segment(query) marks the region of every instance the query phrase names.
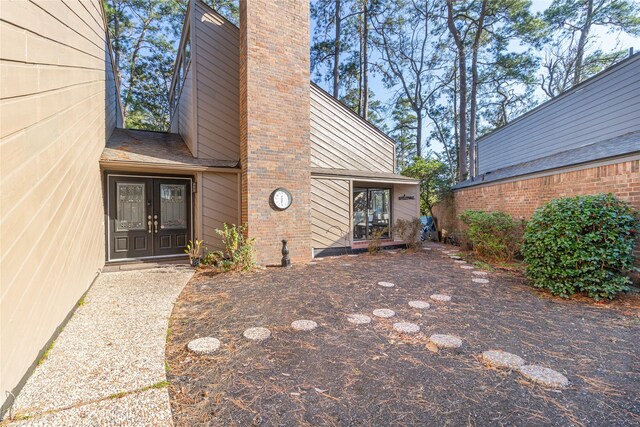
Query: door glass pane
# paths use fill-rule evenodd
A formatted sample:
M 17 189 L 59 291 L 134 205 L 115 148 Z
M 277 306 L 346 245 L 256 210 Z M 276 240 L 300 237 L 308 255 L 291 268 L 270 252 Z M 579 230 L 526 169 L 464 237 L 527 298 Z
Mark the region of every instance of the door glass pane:
M 353 232 L 354 240 L 362 240 L 366 239 L 367 229 L 367 190 L 354 190 L 353 201 Z
M 187 228 L 187 208 L 186 185 L 170 184 L 160 184 L 160 209 L 161 229 L 182 229 Z
M 369 210 L 370 234 L 369 238 L 373 237 L 373 233 L 381 233 L 381 237 L 386 238 L 390 236 L 390 189 L 381 189 L 379 190 L 369 190 Z
M 146 213 L 146 190 L 145 183 L 123 183 L 117 182 L 116 206 L 117 210 L 116 216 L 116 231 L 141 230 L 146 229 L 145 217 Z

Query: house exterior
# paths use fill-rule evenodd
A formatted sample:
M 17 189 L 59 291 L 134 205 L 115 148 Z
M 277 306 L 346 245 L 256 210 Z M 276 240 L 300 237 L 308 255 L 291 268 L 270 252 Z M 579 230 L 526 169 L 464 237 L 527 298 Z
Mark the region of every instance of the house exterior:
M 441 228 L 451 232 L 462 228 L 456 216 L 468 209 L 506 212 L 517 218 L 528 219 L 537 208 L 553 198 L 609 192 L 628 202 L 636 209 L 640 209 L 640 54 L 635 54 L 556 97 L 542 104 L 506 125 L 478 139 L 478 176 L 455 185 L 453 199 L 436 207 L 435 212 Z
M 215 230 L 226 223 L 247 225 L 249 237 L 255 238 L 257 260 L 262 265 L 281 264 L 282 240 L 287 240 L 293 263 L 309 261 L 314 256 L 363 249 L 375 231 L 384 234 L 383 245 L 402 244 L 390 228 L 395 220 L 419 216 L 418 182 L 395 174 L 394 142 L 309 80 L 309 5 L 307 0 L 241 1 L 241 28 L 237 28 L 199 0 L 190 0 L 171 89 L 171 132 L 152 132 L 124 129 L 102 1 L 98 0 L 58 2 L 0 2 L 0 176 L 1 276 L 0 385 L 3 412 L 8 408 L 25 379 L 105 264 L 182 257 L 189 239 L 203 239 L 211 250 L 222 246 Z

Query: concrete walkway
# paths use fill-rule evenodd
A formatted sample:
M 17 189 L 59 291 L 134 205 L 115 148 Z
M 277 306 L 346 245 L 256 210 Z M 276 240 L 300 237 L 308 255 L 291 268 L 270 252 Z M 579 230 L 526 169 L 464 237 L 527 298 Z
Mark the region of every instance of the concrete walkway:
M 103 273 L 88 293 L 84 301 L 55 342 L 44 361 L 39 365 L 18 396 L 13 411 L 15 421 L 9 425 L 42 425 L 97 426 L 141 425 L 173 426 L 166 381 L 164 353 L 168 322 L 176 298 L 193 274 L 193 270 L 185 265 L 143 270 Z

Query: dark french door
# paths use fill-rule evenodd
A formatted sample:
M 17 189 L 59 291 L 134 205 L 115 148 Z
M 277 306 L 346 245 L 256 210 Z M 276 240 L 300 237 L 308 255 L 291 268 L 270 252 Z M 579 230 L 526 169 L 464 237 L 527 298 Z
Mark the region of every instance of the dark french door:
M 182 255 L 191 236 L 191 210 L 192 206 L 191 191 L 191 178 L 172 178 L 108 175 L 108 209 L 109 227 L 108 246 L 109 260 L 128 259 Z

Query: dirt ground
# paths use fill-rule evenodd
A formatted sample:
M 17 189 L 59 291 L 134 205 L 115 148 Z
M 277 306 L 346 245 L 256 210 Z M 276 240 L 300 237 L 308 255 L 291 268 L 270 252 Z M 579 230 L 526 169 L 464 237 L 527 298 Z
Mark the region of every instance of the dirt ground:
M 565 300 L 531 288 L 517 272 L 490 271 L 489 284 L 472 283 L 473 275 L 438 250 L 441 246 L 433 244 L 430 251 L 322 259 L 315 265 L 301 265 L 286 269 L 269 269 L 247 274 L 214 275 L 201 270 L 185 288 L 174 308 L 166 352 L 172 411 L 176 425 L 362 426 L 415 425 L 452 426 L 546 426 L 640 426 L 640 297 L 630 294 L 611 304 L 596 304 L 584 298 Z M 562 390 L 550 390 L 526 381 L 519 373 L 487 368 L 478 357 L 482 350 L 500 349 L 517 354 L 527 362 L 553 368 L 568 377 L 571 386 Z M 185 350 L 188 340 L 209 335 L 222 341 L 221 349 L 213 356 L 196 356 Z M 428 337 L 436 332 L 461 336 L 464 346 L 456 350 L 429 351 L 426 347 Z M 273 337 L 259 344 L 243 339 L 242 332 L 253 325 L 270 328 Z M 421 326 L 421 334 L 408 336 L 394 333 L 393 322 L 411 321 Z M 296 319 L 312 319 L 320 325 L 314 332 L 295 332 L 289 324 Z M 346 320 L 350 313 L 366 314 L 374 318 L 371 324 L 353 325 Z M 397 315 L 389 319 L 376 318 L 370 313 L 376 308 L 392 308 Z M 420 299 L 432 303 L 429 310 L 412 309 L 407 302 Z M 451 302 L 441 303 L 428 299 L 434 292 L 452 295 Z M 396 288 L 380 288 L 378 281 L 392 281 Z

